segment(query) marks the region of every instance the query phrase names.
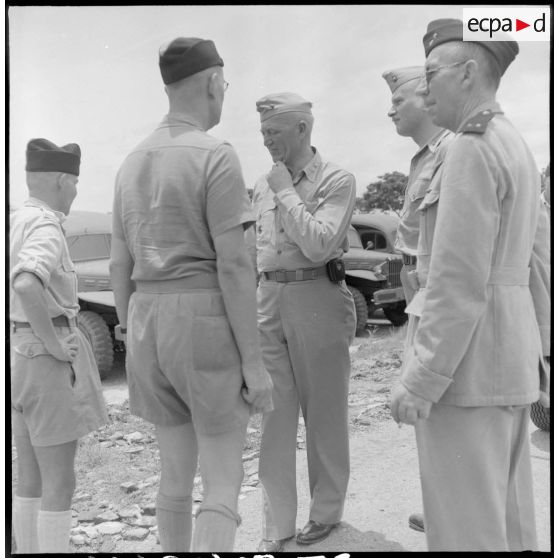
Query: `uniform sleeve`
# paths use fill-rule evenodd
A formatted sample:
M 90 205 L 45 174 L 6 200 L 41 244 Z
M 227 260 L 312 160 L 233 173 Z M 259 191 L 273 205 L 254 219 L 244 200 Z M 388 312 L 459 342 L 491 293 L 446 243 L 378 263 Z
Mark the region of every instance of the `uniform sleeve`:
M 550 316 L 551 312 L 550 289 L 550 218 L 549 211 L 542 200 L 538 219 L 534 245 L 530 260 L 530 275 L 529 286 L 533 301 L 541 338 L 543 353 L 546 356 L 550 356 Z
M 30 272 L 37 276 L 45 287 L 49 284 L 52 273 L 59 265 L 63 247 L 64 238 L 59 224 L 44 218 L 40 220 L 32 223 L 28 228 L 20 250 L 17 256 L 17 260 L 10 273 L 10 284 L 13 284 L 14 279 L 22 272 Z
M 487 285 L 499 223 L 499 206 L 496 179 L 488 150 L 477 138 L 463 135 L 449 149 L 442 172 L 443 185 L 440 195 L 423 311 L 418 325 L 413 348 L 402 373 L 402 382 L 412 392 L 430 401 L 437 402 L 452 382 L 452 378 L 469 345 L 476 326 L 485 309 L 488 296 Z M 468 238 L 463 240 L 464 230 Z M 474 215 L 474 225 L 470 220 Z
M 207 175 L 208 179 L 206 203 L 206 214 L 210 233 L 213 238 L 234 227 L 242 224 L 245 229 L 255 222 L 250 202 L 243 178 L 239 161 L 235 151 L 229 144 L 223 143 L 212 154 L 208 164 Z
M 115 182 L 115 190 L 113 203 L 112 220 L 112 236 L 121 240 L 125 241 L 125 237 L 122 223 L 121 200 L 118 175 Z
M 306 257 L 315 262 L 323 261 L 329 258 L 342 244 L 347 230 L 354 206 L 356 197 L 356 182 L 354 176 L 344 171 L 339 170 L 332 183 L 327 189 L 323 198 L 319 198 L 310 202 L 317 204 L 309 210 L 294 188 L 288 188 L 277 193 L 278 206 L 282 217 L 286 234 L 295 242 Z

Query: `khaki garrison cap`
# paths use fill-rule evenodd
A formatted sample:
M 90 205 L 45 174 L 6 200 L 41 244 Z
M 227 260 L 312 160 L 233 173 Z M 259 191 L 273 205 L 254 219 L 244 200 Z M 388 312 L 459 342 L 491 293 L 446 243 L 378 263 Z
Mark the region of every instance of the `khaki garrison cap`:
M 382 72 L 382 76 L 386 81 L 392 93 L 402 85 L 412 80 L 415 80 L 424 77 L 424 66 L 410 66 Z
M 423 43 L 426 56 L 437 46 L 446 42 L 455 41 L 463 42 L 463 22 L 458 19 L 439 19 L 430 22 L 427 27 L 427 31 L 423 38 Z M 495 59 L 502 76 L 519 51 L 518 43 L 511 39 L 504 41 L 469 41 L 480 45 L 489 51 Z M 502 35 L 508 37 L 503 32 Z
M 256 102 L 256 106 L 257 110 L 260 114 L 260 120 L 262 122 L 276 115 L 291 112 L 297 112 L 311 114 L 312 103 L 297 94 L 288 92 L 270 94 L 263 97 Z

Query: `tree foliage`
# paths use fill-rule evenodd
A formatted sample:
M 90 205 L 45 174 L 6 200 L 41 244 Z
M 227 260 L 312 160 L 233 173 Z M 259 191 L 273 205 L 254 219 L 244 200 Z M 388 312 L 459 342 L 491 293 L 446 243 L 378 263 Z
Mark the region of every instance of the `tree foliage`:
M 378 209 L 384 211 L 392 211 L 399 216 L 403 206 L 405 190 L 408 178 L 405 174 L 396 171 L 379 175 L 378 180 L 368 185 L 366 190 L 361 198 L 357 198 L 356 207 L 362 212 L 369 212 L 374 209 Z

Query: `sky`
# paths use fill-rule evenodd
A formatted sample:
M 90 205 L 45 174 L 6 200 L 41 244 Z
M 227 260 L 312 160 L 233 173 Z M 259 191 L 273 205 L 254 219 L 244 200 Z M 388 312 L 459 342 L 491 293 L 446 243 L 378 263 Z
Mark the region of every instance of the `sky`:
M 17 207 L 28 197 L 25 185 L 25 147 L 30 138 L 45 137 L 59 145 L 76 141 L 83 149 L 80 178 L 74 209 L 110 212 L 115 176 L 126 155 L 157 126 L 169 109 L 158 67 L 158 47 L 181 35 L 213 39 L 224 62 L 224 74 L 231 87 L 227 90 L 220 124 L 208 132 L 231 143 L 239 155 L 247 188 L 271 168 L 271 159 L 262 142 L 256 100 L 269 93 L 291 90 L 312 101 L 315 120 L 312 142 L 324 159 L 337 163 L 356 175 L 358 196 L 380 175 L 394 170 L 408 174 L 409 162 L 417 147 L 410 138 L 398 136 L 388 116 L 391 92 L 381 75 L 384 70 L 425 63 L 422 39 L 429 21 L 443 17 L 462 17 L 462 6 L 450 5 L 384 5 L 198 6 L 157 6 L 9 7 L 9 84 L 10 206 Z M 533 152 L 538 168 L 545 168 L 549 161 L 550 46 L 548 42 L 521 42 L 519 54 L 502 79 L 497 99 Z

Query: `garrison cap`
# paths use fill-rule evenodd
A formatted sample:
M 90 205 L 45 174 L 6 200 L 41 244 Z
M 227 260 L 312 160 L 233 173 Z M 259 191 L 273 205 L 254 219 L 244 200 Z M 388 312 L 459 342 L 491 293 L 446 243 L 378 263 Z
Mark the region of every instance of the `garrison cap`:
M 452 41 L 463 41 L 463 24 L 462 20 L 456 19 L 438 19 L 430 22 L 427 27 L 427 31 L 423 38 L 423 43 L 426 57 L 432 49 L 441 44 Z M 511 39 L 504 41 L 469 41 L 480 45 L 486 49 L 492 54 L 496 61 L 500 72 L 500 77 L 504 74 L 509 65 L 514 59 L 519 51 L 518 43 Z
M 208 68 L 219 65 L 224 67 L 224 62 L 218 53 L 214 43 L 210 40 L 205 40 L 198 38 L 189 38 L 179 37 L 170 42 L 168 45 L 163 45 L 159 51 L 159 65 L 164 84 L 169 84 L 183 79 Z
M 424 66 L 410 66 L 386 71 L 382 73 L 382 76 L 386 81 L 392 93 L 402 85 L 410 81 L 424 77 Z
M 59 147 L 52 142 L 43 138 L 37 138 L 29 141 L 27 145 L 26 154 L 26 171 L 31 172 L 61 172 L 79 176 L 79 171 L 81 156 L 81 151 L 79 145 L 72 143 Z
M 288 92 L 282 92 L 280 93 L 270 94 L 263 97 L 256 102 L 256 106 L 257 110 L 260 114 L 260 120 L 262 122 L 276 115 L 285 113 L 294 112 L 306 113 L 312 115 L 311 111 L 312 103 L 297 94 Z

